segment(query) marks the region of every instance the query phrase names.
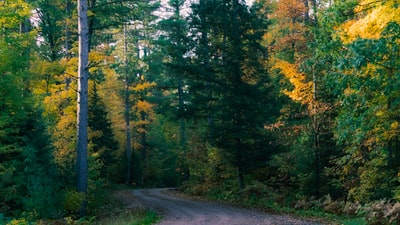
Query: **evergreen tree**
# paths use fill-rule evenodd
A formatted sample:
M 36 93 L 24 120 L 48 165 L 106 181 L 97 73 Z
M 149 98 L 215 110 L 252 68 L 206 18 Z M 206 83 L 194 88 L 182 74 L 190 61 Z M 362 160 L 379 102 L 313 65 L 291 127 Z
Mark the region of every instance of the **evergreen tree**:
M 93 86 L 89 95 L 89 112 L 88 123 L 89 131 L 89 151 L 92 156 L 101 163 L 100 175 L 99 176 L 106 179 L 110 181 L 116 181 L 112 179 L 117 175 L 114 168 L 116 163 L 116 152 L 118 149 L 118 144 L 114 138 L 114 134 L 112 129 L 111 124 L 106 107 L 102 100 L 98 94 L 96 82 L 94 81 Z
M 59 209 L 57 192 L 56 175 L 52 159 L 52 149 L 50 140 L 46 133 L 45 124 L 35 98 L 32 94 L 31 89 L 32 76 L 29 72 L 29 63 L 33 40 L 33 36 L 28 29 L 21 29 L 30 25 L 26 22 L 30 15 L 30 6 L 23 1 L 8 1 L 0 3 L 0 19 L 2 28 L 0 35 L 0 81 L 1 88 L 0 93 L 0 161 L 0 214 L 7 216 L 17 216 L 21 211 L 36 212 L 38 217 L 50 217 L 55 215 Z M 19 10 L 15 12 L 15 6 L 19 6 Z
M 169 89 L 171 89 L 174 96 L 172 102 L 170 104 L 175 106 L 176 111 L 173 113 L 175 118 L 179 120 L 179 147 L 183 150 L 185 149 L 186 141 L 186 124 L 185 120 L 187 116 L 187 105 L 188 97 L 184 90 L 186 85 L 190 66 L 188 27 L 187 23 L 183 17 L 181 12 L 184 2 L 183 0 L 170 0 L 169 4 L 173 12 L 172 16 L 160 22 L 159 25 L 165 33 L 159 40 L 158 42 L 162 45 L 166 52 L 165 73 L 169 78 Z
M 202 68 L 194 71 L 195 82 L 189 84 L 189 88 L 197 89 L 201 84 L 204 89 L 194 90 L 190 89 L 189 93 L 196 93 L 203 92 L 202 102 L 197 102 L 196 107 L 202 111 L 207 112 L 205 116 L 208 120 L 212 120 L 212 126 L 209 126 L 211 136 L 209 136 L 210 142 L 222 149 L 224 154 L 230 159 L 230 163 L 237 169 L 237 178 L 239 189 L 243 189 L 245 184 L 244 174 L 255 168 L 250 165 L 251 160 L 256 168 L 259 164 L 254 162 L 255 158 L 260 159 L 260 163 L 270 155 L 271 151 L 266 143 L 270 138 L 263 126 L 274 113 L 273 101 L 271 94 L 270 82 L 265 62 L 267 58 L 266 50 L 261 44 L 267 23 L 265 19 L 250 12 L 246 5 L 238 1 L 210 1 L 202 2 L 194 8 L 194 12 L 198 13 L 193 21 L 194 29 L 200 33 L 199 46 L 194 48 L 196 56 L 199 56 L 197 68 Z M 208 50 L 200 47 L 209 46 Z

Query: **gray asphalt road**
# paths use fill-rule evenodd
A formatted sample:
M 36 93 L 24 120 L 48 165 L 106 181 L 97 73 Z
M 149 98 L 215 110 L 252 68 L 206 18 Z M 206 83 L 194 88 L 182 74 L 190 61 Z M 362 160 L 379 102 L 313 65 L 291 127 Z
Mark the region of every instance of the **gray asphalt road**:
M 139 190 L 134 190 L 133 195 L 144 205 L 155 210 L 161 214 L 163 219 L 158 225 L 320 225 L 319 223 L 297 219 L 288 215 L 278 215 L 268 214 L 254 210 L 245 209 L 214 203 L 185 199 L 170 195 L 167 194 L 166 189 L 141 189 Z

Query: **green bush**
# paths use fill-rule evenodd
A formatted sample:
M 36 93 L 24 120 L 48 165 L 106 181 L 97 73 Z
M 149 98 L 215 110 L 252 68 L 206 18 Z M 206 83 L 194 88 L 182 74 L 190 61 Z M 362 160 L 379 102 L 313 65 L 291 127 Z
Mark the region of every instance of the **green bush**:
M 69 213 L 74 214 L 78 212 L 80 210 L 82 202 L 85 201 L 86 197 L 84 193 L 81 193 L 74 190 L 70 190 L 66 191 L 64 200 L 63 204 L 64 210 L 68 212 Z

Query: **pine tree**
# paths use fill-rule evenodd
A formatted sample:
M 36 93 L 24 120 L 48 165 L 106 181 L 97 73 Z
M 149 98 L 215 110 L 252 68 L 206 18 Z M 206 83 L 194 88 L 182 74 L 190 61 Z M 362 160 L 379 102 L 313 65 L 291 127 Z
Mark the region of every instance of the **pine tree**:
M 269 79 L 266 66 L 263 62 L 266 58 L 266 49 L 262 47 L 261 43 L 266 27 L 265 19 L 250 13 L 246 5 L 238 1 L 208 1 L 200 3 L 194 11 L 200 14 L 194 22 L 195 29 L 205 29 L 197 31 L 202 34 L 199 39 L 200 46 L 210 46 L 207 51 L 202 48 L 195 47 L 196 55 L 200 57 L 198 68 L 208 64 L 210 68 L 195 70 L 196 81 L 201 81 L 206 90 L 200 89 L 206 96 L 201 103 L 195 106 L 206 112 L 206 118 L 214 120 L 209 128 L 210 132 L 209 141 L 222 149 L 223 153 L 230 159 L 230 163 L 237 169 L 237 178 L 239 190 L 245 187 L 244 174 L 254 168 L 248 163 L 256 158 L 263 160 L 269 155 L 268 146 L 261 145 L 269 138 L 262 125 L 268 121 L 268 116 L 274 114 L 269 84 Z M 189 88 L 193 84 L 193 89 L 198 83 L 189 83 Z M 199 93 L 193 90 L 188 93 Z M 207 13 L 204 9 L 211 9 Z M 202 20 L 207 20 L 207 25 Z
M 36 212 L 38 217 L 50 217 L 59 209 L 57 192 L 56 175 L 52 161 L 52 150 L 50 139 L 46 133 L 45 123 L 41 115 L 40 107 L 32 93 L 32 75 L 29 71 L 30 67 L 31 51 L 33 47 L 34 39 L 27 22 L 30 15 L 30 7 L 25 1 L 9 1 L 0 3 L 0 23 L 3 28 L 0 32 L 0 57 L 1 61 L 0 68 L 0 83 L 2 87 L 0 91 L 0 196 L 0 212 L 6 216 L 17 216 L 21 211 Z M 18 11 L 14 10 L 18 5 Z
M 109 181 L 115 181 L 113 178 L 116 176 L 115 171 L 113 171 L 114 164 L 116 163 L 116 151 L 119 149 L 118 144 L 115 139 L 111 124 L 106 107 L 98 93 L 96 81 L 95 81 L 89 95 L 89 115 L 88 120 L 89 134 L 89 151 L 92 156 L 101 163 L 101 167 L 99 176 L 108 180 Z

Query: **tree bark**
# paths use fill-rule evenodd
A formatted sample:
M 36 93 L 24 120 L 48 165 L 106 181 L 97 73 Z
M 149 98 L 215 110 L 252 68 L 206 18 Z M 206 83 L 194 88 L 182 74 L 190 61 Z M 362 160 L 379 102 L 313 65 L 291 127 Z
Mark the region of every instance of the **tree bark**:
M 185 109 L 184 102 L 184 93 L 183 88 L 184 84 L 181 78 L 179 78 L 178 81 L 178 93 L 179 111 L 179 125 L 180 129 L 179 146 L 182 150 L 185 150 L 186 146 L 186 125 L 184 115 L 184 107 Z
M 78 131 L 77 150 L 77 191 L 84 194 L 85 198 L 81 205 L 80 214 L 81 218 L 85 216 L 87 212 L 87 199 L 86 201 L 88 182 L 88 165 L 87 156 L 88 134 L 88 85 L 89 73 L 88 68 L 89 46 L 89 38 L 87 16 L 87 0 L 78 0 L 77 8 L 78 12 L 78 22 L 79 44 L 78 80 L 78 88 L 77 111 L 77 127 Z

